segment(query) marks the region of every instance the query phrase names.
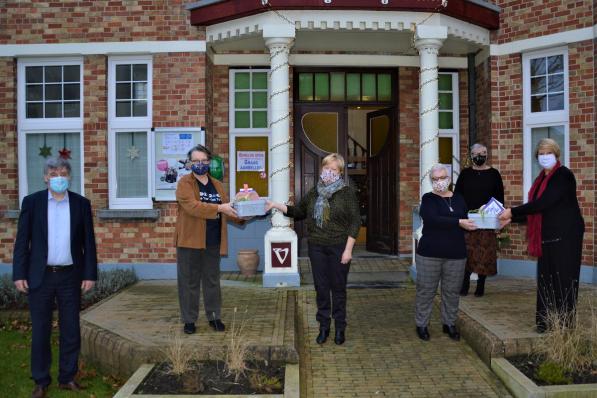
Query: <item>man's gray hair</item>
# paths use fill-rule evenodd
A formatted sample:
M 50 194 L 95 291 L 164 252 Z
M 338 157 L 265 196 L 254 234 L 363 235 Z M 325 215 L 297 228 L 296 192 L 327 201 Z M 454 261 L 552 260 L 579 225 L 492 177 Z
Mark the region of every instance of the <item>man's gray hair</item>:
M 71 166 L 69 161 L 60 157 L 56 157 L 54 158 L 50 158 L 46 160 L 44 167 L 44 175 L 48 175 L 51 169 L 52 170 L 53 170 L 65 168 L 67 170 L 69 177 L 71 174 Z
M 445 170 L 447 175 L 449 176 L 450 173 L 448 168 L 446 165 L 439 163 L 437 163 L 430 169 L 429 178 L 432 179 L 434 173 L 438 171 Z
M 476 150 L 484 149 L 487 150 L 487 147 L 484 145 L 480 143 L 475 143 L 470 147 L 470 151 L 471 153 Z

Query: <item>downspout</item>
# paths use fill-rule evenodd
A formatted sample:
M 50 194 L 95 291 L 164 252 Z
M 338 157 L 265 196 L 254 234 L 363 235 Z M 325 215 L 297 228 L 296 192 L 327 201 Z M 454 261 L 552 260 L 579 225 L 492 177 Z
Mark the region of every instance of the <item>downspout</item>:
M 475 143 L 477 138 L 476 121 L 477 104 L 476 91 L 476 82 L 475 53 L 469 53 L 467 56 L 468 80 L 468 112 L 469 120 L 468 127 L 469 133 L 468 148 Z

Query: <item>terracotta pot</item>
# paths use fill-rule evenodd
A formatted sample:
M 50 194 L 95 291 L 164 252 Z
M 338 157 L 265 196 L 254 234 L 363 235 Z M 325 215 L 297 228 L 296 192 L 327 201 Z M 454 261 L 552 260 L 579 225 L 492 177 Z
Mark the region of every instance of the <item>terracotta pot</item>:
M 252 276 L 256 273 L 259 263 L 259 259 L 258 250 L 246 249 L 242 249 L 237 251 L 237 264 L 242 275 L 247 276 Z

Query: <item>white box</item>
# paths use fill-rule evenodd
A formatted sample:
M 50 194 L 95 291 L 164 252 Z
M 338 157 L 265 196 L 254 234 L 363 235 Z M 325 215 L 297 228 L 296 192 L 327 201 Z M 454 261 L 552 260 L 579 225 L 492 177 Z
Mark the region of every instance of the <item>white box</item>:
M 468 218 L 473 220 L 478 229 L 494 229 L 494 230 L 499 228 L 499 222 L 498 215 L 487 214 L 473 213 L 468 212 Z
M 233 206 L 237 213 L 239 217 L 243 217 L 260 216 L 265 215 L 265 211 L 266 199 L 258 199 L 257 200 L 243 201 L 238 201 L 234 202 Z

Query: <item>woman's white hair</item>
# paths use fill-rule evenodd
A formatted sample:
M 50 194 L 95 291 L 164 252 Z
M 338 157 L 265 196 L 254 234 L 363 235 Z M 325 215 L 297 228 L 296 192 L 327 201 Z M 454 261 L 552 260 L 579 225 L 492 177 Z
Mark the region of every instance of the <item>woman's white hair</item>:
M 484 145 L 480 143 L 475 143 L 470 147 L 470 151 L 471 153 L 476 150 L 484 149 L 487 150 L 487 147 Z
M 429 178 L 432 179 L 434 173 L 435 173 L 438 171 L 445 170 L 447 175 L 449 176 L 449 171 L 446 165 L 438 163 L 437 163 L 430 169 Z

